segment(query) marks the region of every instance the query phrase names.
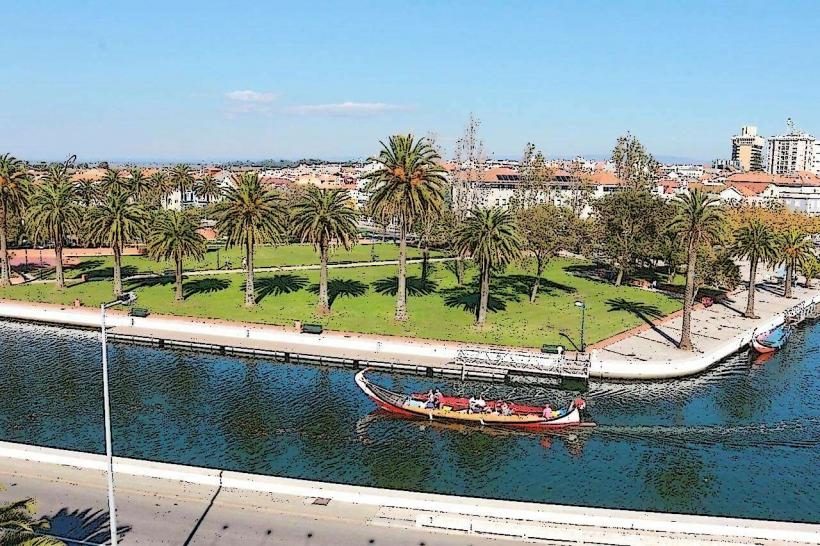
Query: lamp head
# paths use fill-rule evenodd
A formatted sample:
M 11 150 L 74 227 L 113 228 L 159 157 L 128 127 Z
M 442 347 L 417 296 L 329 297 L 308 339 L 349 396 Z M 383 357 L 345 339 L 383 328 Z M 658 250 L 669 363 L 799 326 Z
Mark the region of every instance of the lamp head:
M 575 301 L 574 304 L 576 307 L 583 308 L 585 307 L 585 303 L 582 301 Z

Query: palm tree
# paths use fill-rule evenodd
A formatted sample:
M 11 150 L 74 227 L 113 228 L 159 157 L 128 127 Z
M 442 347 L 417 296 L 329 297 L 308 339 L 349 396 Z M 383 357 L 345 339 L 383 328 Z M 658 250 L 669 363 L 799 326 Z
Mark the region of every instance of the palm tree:
M 205 199 L 207 204 L 209 204 L 213 201 L 217 200 L 222 194 L 222 190 L 219 183 L 212 175 L 208 174 L 201 179 L 196 180 L 194 183 L 194 190 L 197 196 Z
M 165 211 L 157 216 L 151 227 L 147 242 L 147 248 L 149 255 L 157 261 L 173 259 L 175 266 L 175 300 L 180 302 L 183 298 L 182 271 L 184 257 L 191 257 L 199 261 L 204 257 L 206 240 L 197 230 L 197 225 L 189 214 L 178 211 Z
M 796 228 L 792 228 L 781 235 L 778 240 L 779 246 L 778 252 L 777 265 L 785 265 L 784 297 L 788 298 L 792 298 L 792 279 L 797 269 L 811 254 L 812 244 L 810 239 L 807 234 Z
M 737 230 L 735 234 L 735 242 L 733 248 L 735 256 L 749 260 L 750 268 L 750 273 L 747 306 L 744 315 L 748 318 L 757 318 L 754 313 L 756 278 L 757 267 L 760 261 L 773 262 L 777 253 L 777 241 L 772 229 L 759 220 L 752 220 Z
M 99 199 L 100 191 L 99 184 L 95 181 L 83 178 L 76 181 L 74 186 L 76 195 L 81 205 L 88 208 Z
M 5 546 L 65 546 L 64 542 L 43 534 L 51 528 L 47 518 L 35 519 L 36 503 L 32 498 L 0 505 L 0 545 Z
M 123 249 L 127 243 L 133 241 L 143 234 L 147 215 L 138 204 L 131 202 L 130 194 L 124 190 L 109 192 L 100 206 L 92 211 L 89 231 L 92 238 L 99 243 L 111 246 L 114 257 L 114 280 L 113 291 L 116 296 L 122 296 L 121 258 Z
M 246 287 L 245 306 L 255 306 L 254 274 L 253 269 L 254 245 L 265 242 L 278 242 L 286 230 L 284 209 L 281 198 L 277 192 L 263 187 L 256 172 L 247 172 L 235 180 L 235 186 L 226 190 L 223 201 L 217 204 L 216 215 L 217 227 L 220 233 L 226 240 L 226 245 L 241 245 L 245 247 Z
M 49 240 L 53 241 L 55 251 L 56 285 L 58 289 L 63 289 L 65 285 L 63 265 L 63 247 L 66 235 L 72 232 L 76 233 L 82 220 L 82 215 L 80 209 L 75 202 L 75 188 L 66 175 L 65 169 L 60 165 L 49 170 L 42 183 L 35 186 L 30 198 L 30 203 L 27 213 L 27 220 L 32 230 L 33 238 L 39 240 Z
M 186 164 L 176 164 L 170 171 L 168 175 L 170 179 L 176 186 L 180 194 L 180 207 L 184 197 L 184 193 L 186 189 L 192 187 L 194 181 L 193 174 L 190 167 Z
M 673 232 L 680 234 L 685 244 L 687 255 L 687 269 L 682 322 L 682 329 L 679 348 L 691 351 L 693 348 L 691 340 L 691 315 L 695 290 L 695 275 L 698 252 L 702 244 L 708 243 L 718 237 L 723 223 L 723 217 L 719 200 L 699 189 L 695 189 L 684 195 L 676 197 L 674 201 L 678 212 L 671 222 L 670 227 Z
M 471 257 L 480 267 L 480 299 L 477 316 L 477 323 L 482 326 L 485 322 L 489 298 L 490 278 L 492 269 L 507 265 L 520 256 L 523 244 L 517 233 L 517 228 L 513 214 L 507 208 L 495 207 L 491 208 L 474 208 L 455 234 L 455 248 L 462 257 Z
M 27 198 L 28 188 L 26 172 L 24 163 L 8 154 L 3 154 L 0 158 L 0 286 L 9 286 L 11 282 L 11 271 L 9 263 L 7 242 L 8 232 L 8 218 L 10 213 L 24 209 Z
M 378 164 L 378 168 L 367 176 L 369 189 L 373 192 L 370 198 L 370 208 L 376 217 L 393 219 L 398 224 L 400 243 L 397 299 L 395 318 L 401 322 L 407 319 L 406 291 L 406 242 L 408 229 L 419 218 L 441 215 L 445 182 L 444 170 L 439 163 L 440 156 L 426 138 L 415 140 L 412 134 L 391 136 L 387 144 L 381 141 L 382 149 L 378 156 L 370 159 Z
M 800 265 L 801 271 L 805 278 L 805 288 L 812 288 L 812 280 L 820 275 L 820 262 L 814 254 L 810 254 Z
M 138 200 L 142 200 L 148 193 L 152 184 L 149 179 L 145 177 L 142 169 L 138 168 L 133 168 L 129 170 L 130 178 L 130 188 L 134 196 Z
M 328 292 L 328 256 L 330 243 L 336 241 L 349 250 L 357 238 L 358 232 L 355 210 L 350 206 L 350 198 L 344 189 L 320 189 L 315 186 L 309 186 L 305 191 L 301 192 L 291 210 L 292 228 L 295 235 L 301 238 L 301 242 L 310 242 L 319 251 L 321 264 L 320 275 L 318 310 L 320 314 L 330 312 Z
M 116 193 L 123 193 L 130 194 L 133 190 L 130 179 L 124 177 L 122 171 L 108 168 L 101 182 L 102 184 L 103 192 L 107 194 Z

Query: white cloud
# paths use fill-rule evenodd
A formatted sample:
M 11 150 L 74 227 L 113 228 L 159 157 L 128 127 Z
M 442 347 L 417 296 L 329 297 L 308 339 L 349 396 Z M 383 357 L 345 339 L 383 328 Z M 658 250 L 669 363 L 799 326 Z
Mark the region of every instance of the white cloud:
M 271 102 L 277 99 L 279 95 L 271 92 L 262 92 L 250 90 L 238 90 L 236 91 L 232 91 L 225 93 L 225 97 L 230 100 L 241 102 L 264 103 Z
M 406 110 L 404 106 L 379 102 L 349 102 L 325 104 L 307 105 L 299 105 L 288 108 L 287 111 L 292 113 L 306 115 L 356 116 L 370 116 L 383 114 L 391 111 Z

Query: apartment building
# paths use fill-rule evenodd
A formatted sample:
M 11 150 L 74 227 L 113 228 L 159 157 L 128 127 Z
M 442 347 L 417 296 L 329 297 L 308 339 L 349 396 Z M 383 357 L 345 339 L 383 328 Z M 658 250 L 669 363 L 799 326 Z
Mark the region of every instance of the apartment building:
M 771 174 L 789 175 L 801 172 L 812 172 L 817 173 L 817 163 L 815 159 L 815 151 L 817 147 L 817 140 L 806 132 L 793 131 L 787 134 L 769 138 L 768 143 L 767 172 Z
M 758 129 L 754 126 L 748 125 L 741 128 L 740 134 L 732 137 L 732 160 L 738 164 L 743 172 L 753 171 L 762 171 L 764 164 L 764 153 L 766 141 L 763 137 L 758 134 Z

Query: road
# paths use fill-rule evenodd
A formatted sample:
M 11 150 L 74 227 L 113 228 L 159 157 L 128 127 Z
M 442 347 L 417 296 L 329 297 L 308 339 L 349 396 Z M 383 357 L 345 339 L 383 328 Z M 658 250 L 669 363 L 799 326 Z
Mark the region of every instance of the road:
M 171 545 L 200 546 L 222 544 L 250 546 L 263 545 L 321 546 L 362 545 L 423 546 L 513 545 L 521 542 L 481 538 L 460 534 L 448 534 L 377 525 L 380 508 L 331 501 L 327 506 L 313 504 L 314 499 L 309 499 L 226 489 L 216 490 L 212 487 L 148 478 L 119 475 L 116 482 L 118 523 L 122 545 Z M 52 534 L 69 539 L 68 544 L 107 544 L 109 538 L 105 474 L 99 471 L 0 458 L 0 481 L 7 489 L 0 492 L 0 502 L 30 497 L 38 500 L 38 513 L 52 518 Z

